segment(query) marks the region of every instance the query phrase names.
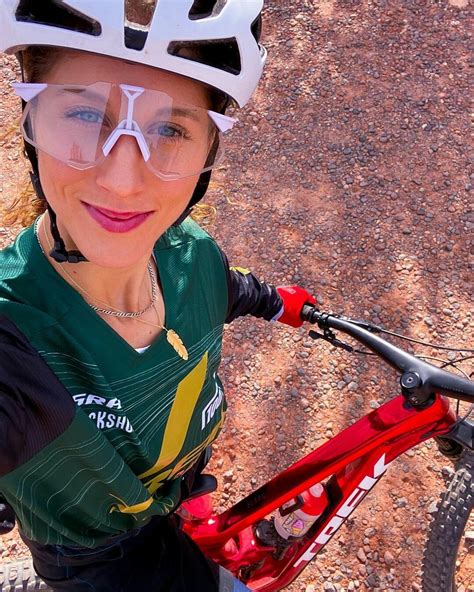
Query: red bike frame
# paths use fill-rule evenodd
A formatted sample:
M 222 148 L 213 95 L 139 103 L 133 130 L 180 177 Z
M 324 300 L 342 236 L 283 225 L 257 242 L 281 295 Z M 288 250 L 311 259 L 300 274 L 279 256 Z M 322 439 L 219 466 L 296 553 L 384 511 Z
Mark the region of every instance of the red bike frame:
M 186 522 L 185 529 L 206 554 L 241 579 L 253 590 L 268 592 L 280 590 L 290 584 L 331 538 L 364 497 L 383 475 L 391 462 L 403 453 L 423 441 L 449 432 L 456 418 L 446 398 L 437 396 L 431 405 L 422 409 L 411 407 L 404 396 L 400 395 L 364 417 L 294 464 L 222 514 L 214 515 L 202 522 Z M 325 481 L 330 501 L 326 510 L 305 537 L 296 540 L 283 551 L 260 543 L 255 534 L 255 527 L 261 520 L 275 512 L 281 505 L 315 484 Z

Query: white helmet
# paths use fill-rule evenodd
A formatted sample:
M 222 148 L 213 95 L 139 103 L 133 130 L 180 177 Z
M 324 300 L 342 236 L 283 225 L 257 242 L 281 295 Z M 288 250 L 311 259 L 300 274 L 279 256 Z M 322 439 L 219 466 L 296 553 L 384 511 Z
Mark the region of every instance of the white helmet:
M 259 44 L 260 22 L 263 0 L 159 0 L 149 26 L 137 28 L 127 21 L 125 15 L 125 0 L 0 0 L 0 51 L 15 53 L 32 46 L 51 46 L 75 49 L 119 58 L 173 72 L 210 85 L 234 99 L 240 107 L 244 106 L 252 95 L 260 79 L 266 59 L 266 50 Z

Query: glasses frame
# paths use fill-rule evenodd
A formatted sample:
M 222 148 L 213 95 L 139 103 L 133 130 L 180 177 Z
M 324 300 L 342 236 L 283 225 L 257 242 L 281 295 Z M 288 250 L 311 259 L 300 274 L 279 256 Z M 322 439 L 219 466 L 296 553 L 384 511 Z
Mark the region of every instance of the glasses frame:
M 13 90 L 26 104 L 20 122 L 20 127 L 24 139 L 37 150 L 41 150 L 60 161 L 77 170 L 86 170 L 100 166 L 109 155 L 121 136 L 135 137 L 142 156 L 150 171 L 164 181 L 172 181 L 187 178 L 205 173 L 215 168 L 221 164 L 224 154 L 220 143 L 213 164 L 196 172 L 185 175 L 160 171 L 151 166 L 150 161 L 151 153 L 146 139 L 137 122 L 133 119 L 133 115 L 135 102 L 148 88 L 125 84 L 103 83 L 115 87 L 119 87 L 127 100 L 127 117 L 120 122 L 107 138 L 102 147 L 102 157 L 93 162 L 82 165 L 70 160 L 63 160 L 56 155 L 52 154 L 37 144 L 33 138 L 29 137 L 26 127 L 26 123 L 32 107 L 32 101 L 49 86 L 70 86 L 86 88 L 93 85 L 63 85 L 43 83 L 18 83 L 12 83 Z M 216 127 L 219 134 L 223 135 L 232 129 L 238 120 L 221 113 L 206 109 L 208 115 Z M 213 151 L 211 146 L 209 154 Z

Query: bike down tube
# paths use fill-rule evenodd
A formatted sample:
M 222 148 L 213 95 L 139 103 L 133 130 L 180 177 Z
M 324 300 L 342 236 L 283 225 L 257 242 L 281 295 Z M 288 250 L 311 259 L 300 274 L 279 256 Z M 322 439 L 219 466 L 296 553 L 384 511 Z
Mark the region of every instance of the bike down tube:
M 222 514 L 213 516 L 206 522 L 193 527 L 189 532 L 197 544 L 210 556 L 237 574 L 244 560 L 265 561 L 260 569 L 246 582 L 252 589 L 268 592 L 281 589 L 293 580 L 324 545 L 318 542 L 320 536 L 331 537 L 349 514 L 342 519 L 337 513 L 343 508 L 350 513 L 369 491 L 362 486 L 368 483 L 374 486 L 390 462 L 407 450 L 431 437 L 448 433 L 456 418 L 446 399 L 438 395 L 430 406 L 423 409 L 416 409 L 408 405 L 404 396 L 399 396 L 369 414 L 290 467 L 282 473 Z M 273 512 L 284 503 L 317 482 L 323 481 L 329 478 L 331 502 L 327 510 L 306 537 L 295 542 L 287 551 L 283 558 L 278 560 L 274 558 L 272 548 L 259 548 L 248 529 Z M 231 538 L 248 546 L 248 553 L 239 552 L 233 557 L 225 551 L 224 546 Z

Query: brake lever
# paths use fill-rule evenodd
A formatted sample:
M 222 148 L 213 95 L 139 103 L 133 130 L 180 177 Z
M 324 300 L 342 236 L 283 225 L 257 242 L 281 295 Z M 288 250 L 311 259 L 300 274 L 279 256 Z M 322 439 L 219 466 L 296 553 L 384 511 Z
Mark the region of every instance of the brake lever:
M 313 330 L 309 331 L 309 336 L 315 340 L 320 339 L 324 340 L 328 342 L 332 345 L 336 347 L 341 348 L 351 353 L 354 351 L 354 348 L 348 344 L 338 339 L 333 332 L 329 329 L 325 329 L 323 333 L 319 333 Z

